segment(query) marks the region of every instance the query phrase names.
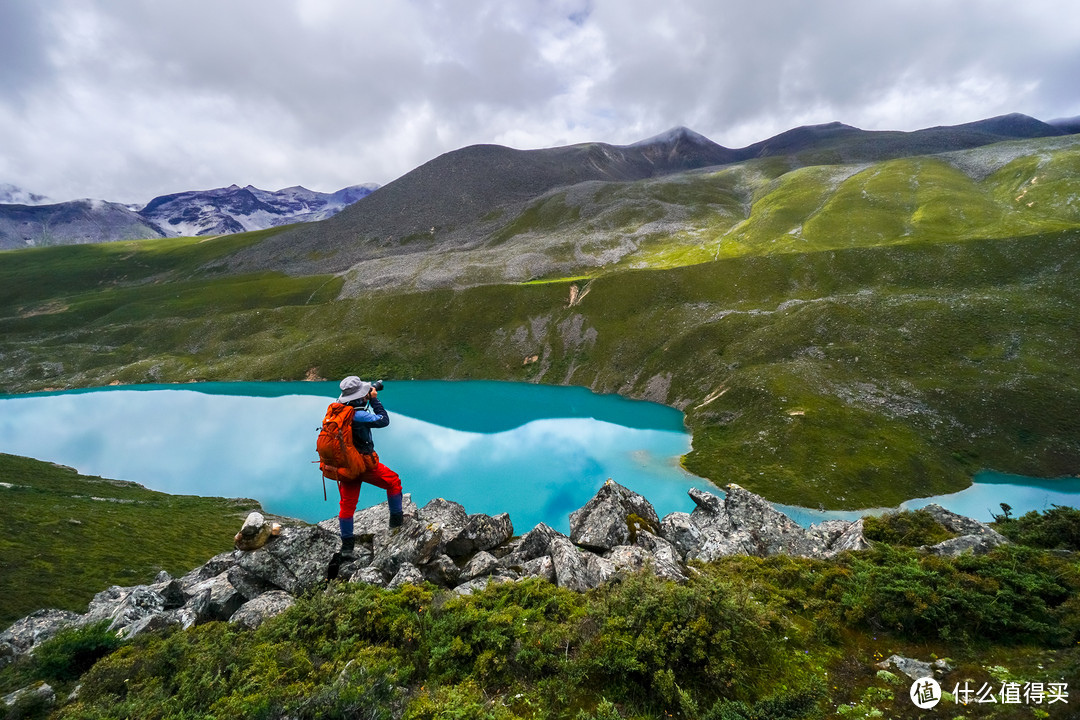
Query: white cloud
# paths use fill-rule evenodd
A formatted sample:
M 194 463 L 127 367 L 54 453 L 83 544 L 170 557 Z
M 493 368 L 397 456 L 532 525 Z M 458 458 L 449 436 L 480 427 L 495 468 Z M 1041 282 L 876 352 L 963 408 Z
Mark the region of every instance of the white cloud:
M 1080 17 L 1069 0 L 959 2 L 952 0 L 714 2 L 710 0 L 579 0 L 358 2 L 342 0 L 236 0 L 229 2 L 144 3 L 133 0 L 35 2 L 8 0 L 0 8 L 0 180 L 60 199 L 87 196 L 142 203 L 159 194 L 238 183 L 273 189 L 295 184 L 328 191 L 359 182 L 388 182 L 441 153 L 474 143 L 496 142 L 523 149 L 586 141 L 632 142 L 682 124 L 730 147 L 741 147 L 797 125 L 837 120 L 869 129 L 904 129 L 967 122 L 1007 112 L 1022 112 L 1046 119 L 1080 114 L 1074 79 L 1080 74 Z

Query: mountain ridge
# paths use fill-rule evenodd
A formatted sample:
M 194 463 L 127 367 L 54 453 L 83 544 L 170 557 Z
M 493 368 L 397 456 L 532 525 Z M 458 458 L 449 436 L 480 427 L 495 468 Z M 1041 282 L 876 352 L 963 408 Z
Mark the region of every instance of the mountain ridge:
M 1024 115 L 1010 114 L 957 126 L 932 128 L 910 132 L 863 130 L 839 123 L 800 127 L 740 149 L 728 149 L 686 128 L 678 127 L 631 145 L 588 143 L 533 150 L 518 150 L 495 145 L 474 145 L 444 153 L 386 185 L 321 225 L 291 228 L 237 254 L 228 264 L 233 271 L 281 270 L 292 274 L 370 272 L 361 263 L 391 264 L 386 259 L 398 257 L 397 267 L 379 267 L 390 277 L 411 273 L 421 259 L 402 260 L 419 253 L 477 251 L 498 243 L 524 215 L 538 208 L 543 198 L 589 184 L 643 181 L 756 161 L 770 161 L 787 170 L 808 166 L 864 163 L 968 149 L 1011 140 L 1063 136 L 1065 131 Z M 541 257 L 525 263 L 543 274 Z
M 265 191 L 250 185 L 242 188 L 237 185 L 200 191 L 185 191 L 156 197 L 142 207 L 89 199 L 50 204 L 45 197 L 8 185 L 0 187 L 0 198 L 23 202 L 0 202 L 0 250 L 46 245 L 95 243 L 134 239 L 231 234 L 265 229 L 291 223 L 320 221 L 332 216 L 351 203 L 369 194 L 379 186 L 370 183 L 346 187 L 331 194 L 311 191 L 298 185 L 275 191 Z

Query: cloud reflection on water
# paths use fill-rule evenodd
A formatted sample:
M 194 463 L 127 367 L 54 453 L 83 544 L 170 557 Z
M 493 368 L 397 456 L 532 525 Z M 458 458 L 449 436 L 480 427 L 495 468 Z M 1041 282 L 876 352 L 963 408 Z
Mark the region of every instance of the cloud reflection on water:
M 72 466 L 85 474 L 132 481 L 167 493 L 256 498 L 267 511 L 317 521 L 337 515 L 337 491 L 329 482 L 324 502 L 314 443 L 329 398 L 316 395 L 240 395 L 234 387 L 226 395 L 174 388 L 158 390 L 118 390 L 0 398 L 0 451 Z M 585 504 L 608 477 L 647 497 L 660 515 L 694 509 L 686 491 L 695 486 L 722 494 L 707 481 L 684 471 L 677 460 L 691 448 L 688 434 L 672 430 L 670 420 L 656 414 L 662 429 L 645 429 L 650 413 L 622 398 L 611 399 L 577 392 L 573 417 L 535 419 L 525 423 L 521 400 L 513 398 L 511 384 L 485 385 L 486 405 L 455 409 L 445 402 L 436 402 L 440 423 L 462 418 L 461 430 L 399 414 L 388 397 L 391 425 L 374 433 L 382 461 L 401 475 L 404 488 L 419 505 L 439 496 L 462 503 L 469 513 L 509 513 L 517 531 L 526 531 L 541 521 L 567 533 L 569 513 Z M 1080 497 L 1080 479 L 1042 480 L 984 472 L 976 476 L 974 485 L 959 493 L 904 503 L 910 510 L 935 501 L 954 511 L 986 521 L 1007 501 L 1017 515 L 1055 503 L 1076 506 Z M 530 409 L 551 412 L 566 406 L 562 388 L 527 387 Z M 869 511 L 825 512 L 777 505 L 803 526 L 833 518 L 854 519 Z M 440 390 L 436 383 L 414 388 L 403 382 L 401 395 L 419 409 L 419 399 L 408 397 Z M 384 501 L 383 491 L 369 486 L 361 490 L 361 507 Z M 477 415 L 498 414 L 500 401 L 511 415 L 481 422 Z M 632 415 L 632 428 L 607 420 L 621 413 Z M 534 402 L 543 389 L 555 393 L 553 401 Z M 586 417 L 595 401 L 599 420 Z M 460 385 L 440 392 L 460 394 Z M 475 429 L 487 426 L 500 429 L 486 432 Z
M 134 481 L 153 489 L 171 493 L 257 498 L 268 511 L 315 521 L 336 515 L 336 488 L 328 486 L 329 503 L 323 500 L 314 444 L 327 399 L 315 396 L 255 397 L 216 395 L 177 389 L 66 394 L 1 399 L 0 450 L 72 466 L 86 474 Z M 438 496 L 461 502 L 469 512 L 509 512 L 516 527 L 527 529 L 542 521 L 567 531 L 567 513 L 585 503 L 608 476 L 649 496 L 659 512 L 691 509 L 686 492 L 699 479 L 683 471 L 675 460 L 689 449 L 689 436 L 678 431 L 637 429 L 585 418 L 535 420 L 506 431 L 490 433 L 461 431 L 396 414 L 390 401 L 391 426 L 374 432 L 381 460 L 401 475 L 404 489 L 421 505 Z M 381 502 L 386 497 L 375 487 L 364 487 L 360 506 Z M 642 462 L 642 454 L 665 462 Z

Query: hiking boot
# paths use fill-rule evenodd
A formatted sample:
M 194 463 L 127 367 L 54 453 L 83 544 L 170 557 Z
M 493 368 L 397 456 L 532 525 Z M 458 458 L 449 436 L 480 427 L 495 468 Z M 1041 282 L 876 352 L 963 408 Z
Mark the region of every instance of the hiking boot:
M 401 527 L 403 520 L 403 513 L 395 513 L 391 512 L 389 518 L 389 528 L 393 529 Z
M 343 560 L 347 560 L 354 559 L 354 549 L 355 537 L 348 537 L 343 539 L 342 537 L 340 555 Z

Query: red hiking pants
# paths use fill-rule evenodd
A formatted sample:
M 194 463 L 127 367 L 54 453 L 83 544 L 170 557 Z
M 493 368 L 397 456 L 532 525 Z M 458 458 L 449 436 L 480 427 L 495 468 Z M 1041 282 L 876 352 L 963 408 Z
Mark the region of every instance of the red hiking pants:
M 353 518 L 358 502 L 362 483 L 369 483 L 386 490 L 388 499 L 402 492 L 400 476 L 380 462 L 375 468 L 359 476 L 356 480 L 338 482 L 340 498 L 340 505 L 339 518 Z

